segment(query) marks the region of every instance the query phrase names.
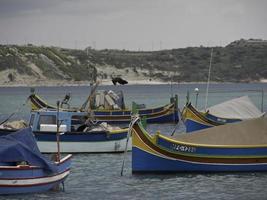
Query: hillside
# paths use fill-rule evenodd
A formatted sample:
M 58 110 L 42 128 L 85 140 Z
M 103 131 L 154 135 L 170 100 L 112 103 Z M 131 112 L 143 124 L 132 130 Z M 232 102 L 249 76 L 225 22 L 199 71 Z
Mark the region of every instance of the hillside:
M 193 47 L 149 52 L 118 50 L 95 50 L 90 47 L 84 50 L 77 50 L 54 47 L 49 47 L 29 45 L 25 46 L 11 45 L 0 45 L 0 85 L 45 85 L 64 84 L 87 83 L 92 82 L 96 79 L 102 79 L 109 80 L 113 77 L 120 76 L 128 80 L 136 80 L 169 81 L 171 79 L 175 82 L 202 82 L 207 80 L 208 69 L 210 57 L 211 48 L 205 47 Z M 241 40 L 235 41 L 224 47 L 213 47 L 212 70 L 211 72 L 212 76 L 211 81 L 222 82 L 247 82 L 267 80 L 267 42 L 262 40 L 251 40 Z

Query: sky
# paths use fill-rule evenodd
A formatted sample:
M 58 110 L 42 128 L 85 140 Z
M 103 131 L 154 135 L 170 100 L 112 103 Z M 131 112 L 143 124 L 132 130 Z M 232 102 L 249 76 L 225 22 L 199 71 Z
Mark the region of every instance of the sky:
M 70 48 L 83 49 L 89 46 L 98 49 L 115 49 L 138 50 L 146 51 L 177 48 L 182 48 L 190 46 L 224 46 L 235 40 L 252 38 L 261 39 L 267 39 L 267 0 L 0 0 L 0 44 L 19 44 L 21 45 L 29 43 L 36 45 L 55 46 Z

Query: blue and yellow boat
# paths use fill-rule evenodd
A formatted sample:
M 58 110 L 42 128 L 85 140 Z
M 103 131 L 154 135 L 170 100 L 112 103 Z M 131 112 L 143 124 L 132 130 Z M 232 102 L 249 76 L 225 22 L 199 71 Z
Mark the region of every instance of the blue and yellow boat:
M 136 108 L 139 115 L 146 118 L 147 123 L 176 123 L 179 121 L 178 106 L 178 97 L 177 96 L 170 98 L 170 103 L 166 104 L 166 105 L 153 108 Z M 131 122 L 131 109 L 128 109 L 123 106 L 120 108 L 114 110 L 111 106 L 109 109 L 101 108 L 97 108 L 93 107 L 89 109 L 93 116 L 96 121 L 100 122 L 117 123 L 122 124 Z M 32 110 L 49 109 L 56 109 L 56 107 L 47 103 L 39 96 L 35 94 L 30 94 L 29 98 Z M 89 110 L 70 108 L 60 108 L 61 111 L 79 112 L 83 112 L 87 113 Z
M 173 137 L 169 137 L 158 133 L 152 136 L 143 128 L 140 122 L 135 123 L 132 130 L 132 173 L 155 173 L 188 172 L 244 172 L 267 171 L 267 118 L 258 118 L 256 119 L 248 120 L 237 123 L 227 124 L 199 131 L 189 134 L 183 134 Z
M 184 108 L 182 112 L 182 117 L 186 128 L 186 132 L 190 132 L 197 131 L 203 129 L 210 128 L 216 126 L 222 125 L 224 124 L 238 122 L 242 120 L 240 119 L 235 119 L 218 117 L 209 113 L 210 112 L 201 112 L 196 109 L 196 107 L 195 109 L 191 103 L 188 103 Z
M 206 112 L 203 112 L 196 109 L 191 103 L 187 103 L 184 108 L 182 112 L 182 118 L 186 127 L 186 132 L 190 132 L 197 131 L 203 129 L 221 125 L 231 123 L 239 122 L 243 120 L 251 119 L 260 117 L 264 115 L 250 100 L 246 95 L 242 97 L 236 98 L 208 108 Z

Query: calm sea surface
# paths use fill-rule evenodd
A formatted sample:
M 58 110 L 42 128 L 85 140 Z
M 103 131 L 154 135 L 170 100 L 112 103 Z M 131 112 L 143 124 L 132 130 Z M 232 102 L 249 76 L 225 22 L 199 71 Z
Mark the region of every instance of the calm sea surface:
M 6 196 L 0 196 L 0 199 L 247 199 L 267 199 L 267 173 L 239 173 L 197 174 L 149 175 L 131 175 L 131 152 L 127 153 L 126 165 L 124 169 L 124 177 L 120 176 L 123 154 L 75 154 L 73 157 L 72 171 L 65 183 L 65 192 L 50 192 L 26 195 Z M 199 109 L 203 108 L 205 104 L 205 96 L 206 84 L 178 84 L 174 85 L 158 85 L 100 86 L 99 89 L 123 90 L 126 103 L 130 108 L 132 101 L 146 104 L 148 108 L 168 103 L 170 95 L 178 94 L 180 109 L 185 104 L 187 91 L 189 91 L 192 103 L 195 104 L 196 100 L 196 95 L 193 90 L 197 87 L 200 91 L 197 104 Z M 258 84 L 211 84 L 209 89 L 208 102 L 209 106 L 237 97 L 248 95 L 259 109 L 267 112 L 267 84 Z M 21 107 L 30 93 L 30 87 L 9 87 L 7 88 L 0 88 L 0 122 L 17 110 L 20 112 L 11 119 L 23 119 L 27 120 L 29 116 L 29 106 Z M 51 104 L 56 104 L 56 100 L 62 100 L 67 92 L 71 92 L 71 105 L 77 107 L 83 103 L 90 92 L 90 87 L 80 86 L 82 87 L 36 87 L 35 92 L 45 99 Z M 150 125 L 146 128 L 153 134 L 158 130 L 167 135 L 171 133 L 175 126 L 174 124 L 166 124 L 162 125 Z M 184 130 L 183 124 L 176 131 L 177 135 Z

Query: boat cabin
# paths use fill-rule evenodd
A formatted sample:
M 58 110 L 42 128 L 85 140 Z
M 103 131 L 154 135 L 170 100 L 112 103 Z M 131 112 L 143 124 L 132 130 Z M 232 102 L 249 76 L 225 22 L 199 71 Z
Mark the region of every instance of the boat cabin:
M 31 115 L 30 117 L 29 124 L 32 128 L 33 131 L 56 132 L 57 130 L 57 112 L 56 110 L 52 110 L 40 109 L 42 110 L 31 111 Z M 61 111 L 58 114 L 59 125 L 60 123 L 59 131 L 62 132 L 76 132 L 81 131 L 81 127 L 84 126 L 85 121 L 88 119 L 88 114 L 85 112 L 73 112 Z

